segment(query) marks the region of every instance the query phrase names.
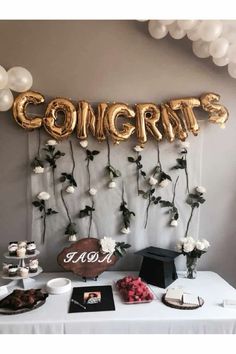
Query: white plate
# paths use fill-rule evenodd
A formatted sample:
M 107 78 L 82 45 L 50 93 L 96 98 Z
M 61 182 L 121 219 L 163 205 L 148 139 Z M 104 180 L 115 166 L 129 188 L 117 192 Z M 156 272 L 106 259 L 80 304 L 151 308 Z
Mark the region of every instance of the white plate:
M 71 284 L 71 280 L 70 280 L 66 278 L 54 278 L 47 282 L 46 288 L 48 293 L 57 295 L 58 294 L 62 294 L 67 292 L 71 290 L 72 285 Z

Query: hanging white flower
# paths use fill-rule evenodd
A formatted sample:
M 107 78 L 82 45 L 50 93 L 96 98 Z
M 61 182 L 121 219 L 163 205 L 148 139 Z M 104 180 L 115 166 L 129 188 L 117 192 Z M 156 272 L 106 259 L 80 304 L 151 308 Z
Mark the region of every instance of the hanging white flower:
M 201 251 L 205 249 L 205 246 L 203 242 L 199 240 L 199 241 L 196 242 L 196 249 Z
M 69 235 L 68 240 L 68 241 L 73 242 L 77 241 L 77 237 L 76 234 L 72 234 L 74 235 Z
M 116 188 L 116 182 L 112 181 L 110 183 L 109 181 L 108 187 L 111 188 Z
M 48 140 L 46 144 L 46 145 L 50 146 L 54 146 L 58 144 L 59 143 L 55 140 L 51 139 L 52 140 Z
M 135 150 L 133 151 L 140 152 L 145 148 L 141 147 L 143 146 L 137 145 L 133 148 Z
M 108 253 L 113 254 L 115 250 L 116 244 L 115 240 L 112 240 L 114 239 L 108 237 L 104 237 L 104 238 L 100 240 L 101 249 L 103 253 Z
M 172 221 L 171 219 L 170 226 L 175 227 L 179 226 L 178 225 L 178 221 L 174 219 Z
M 184 149 L 188 149 L 190 146 L 190 142 L 188 141 L 184 141 L 180 142 L 180 147 Z
M 98 190 L 94 188 L 90 188 L 89 193 L 89 194 L 93 196 L 96 195 L 97 191 Z
M 202 239 L 202 243 L 204 244 L 204 248 L 207 249 L 210 247 L 210 243 L 205 239 Z
M 158 180 L 152 176 L 149 178 L 149 184 L 153 186 L 157 184 L 158 182 Z
M 130 228 L 128 227 L 126 227 L 128 228 L 124 227 L 119 231 L 123 234 L 129 234 L 130 232 Z
M 159 184 L 160 187 L 165 188 L 168 186 L 170 181 L 167 179 L 163 179 Z
M 79 142 L 81 147 L 84 148 L 86 148 L 88 145 L 88 141 L 87 140 L 83 140 Z
M 38 166 L 36 166 L 33 170 L 35 174 L 40 174 L 44 173 L 44 167 Z
M 195 188 L 196 192 L 203 194 L 207 192 L 206 188 L 202 186 L 198 186 Z
M 72 194 L 75 192 L 75 188 L 73 186 L 69 185 L 65 190 L 67 193 Z
M 37 196 L 38 199 L 40 200 L 44 200 L 45 201 L 50 199 L 50 194 L 44 191 L 40 192 Z

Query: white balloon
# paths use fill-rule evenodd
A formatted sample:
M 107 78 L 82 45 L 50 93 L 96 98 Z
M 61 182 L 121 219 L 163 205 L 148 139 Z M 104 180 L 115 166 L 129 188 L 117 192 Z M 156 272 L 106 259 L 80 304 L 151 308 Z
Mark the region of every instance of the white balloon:
M 229 61 L 233 63 L 236 63 L 236 44 L 231 44 L 228 51 Z
M 227 55 L 225 56 L 224 56 L 220 58 L 214 58 L 212 59 L 214 63 L 218 66 L 224 66 L 228 64 L 229 63 L 229 59 Z
M 5 69 L 1 66 L 0 67 L 0 89 L 2 89 L 6 87 L 8 80 L 8 75 Z
M 209 45 L 211 45 L 207 42 L 201 41 L 203 40 L 197 40 L 199 41 L 194 41 L 192 44 L 192 48 L 195 55 L 200 58 L 206 58 L 210 56 L 209 51 Z
M 226 55 L 227 52 L 229 47 L 229 43 L 227 39 L 220 37 L 221 38 L 217 38 L 215 41 L 211 42 L 209 49 L 210 54 L 215 58 L 220 58 Z
M 12 107 L 14 99 L 12 93 L 9 89 L 4 89 L 0 90 L 0 111 L 7 111 Z
M 218 20 L 205 20 L 200 24 L 199 31 L 200 35 L 202 40 L 207 41 L 207 42 L 212 41 L 218 38 L 221 34 L 223 30 L 223 26 L 222 21 Z
M 173 23 L 174 22 L 176 21 L 174 20 L 159 20 L 159 22 L 166 26 L 167 26 Z
M 22 67 L 12 67 L 8 72 L 8 85 L 11 90 L 18 92 L 24 92 L 30 89 L 33 83 L 33 79 L 31 73 L 26 69 Z
M 201 38 L 199 30 L 199 26 L 197 26 L 193 28 L 192 29 L 187 31 L 187 36 L 190 40 L 195 41 L 200 39 Z
M 178 26 L 177 22 L 174 23 L 169 26 L 169 32 L 172 38 L 177 39 L 181 39 L 186 35 L 186 31 L 182 29 Z
M 179 27 L 184 30 L 189 30 L 193 28 L 197 25 L 198 21 L 199 20 L 178 20 L 177 22 Z
M 228 68 L 229 75 L 233 78 L 236 78 L 236 63 L 229 63 Z
M 168 31 L 167 27 L 158 21 L 154 20 L 150 20 L 148 26 L 149 32 L 152 37 L 156 39 L 161 39 L 165 37 L 167 35 Z

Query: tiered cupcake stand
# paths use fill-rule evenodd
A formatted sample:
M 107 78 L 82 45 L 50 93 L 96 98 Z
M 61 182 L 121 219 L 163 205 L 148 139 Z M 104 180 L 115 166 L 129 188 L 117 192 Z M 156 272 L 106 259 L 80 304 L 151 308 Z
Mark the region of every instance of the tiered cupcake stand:
M 7 275 L 2 272 L 0 274 L 1 278 L 7 280 L 11 280 L 11 282 L 6 286 L 8 287 L 15 286 L 20 287 L 24 289 L 27 289 L 34 286 L 35 279 L 32 278 L 36 277 L 44 270 L 40 267 L 38 267 L 38 271 L 34 273 L 28 273 L 28 277 L 15 276 L 11 276 L 11 277 Z M 18 267 L 25 267 L 25 260 L 37 257 L 40 253 L 37 249 L 34 254 L 30 255 L 26 255 L 23 257 L 11 256 L 7 253 L 4 254 L 4 257 L 9 260 L 15 261 L 19 261 Z

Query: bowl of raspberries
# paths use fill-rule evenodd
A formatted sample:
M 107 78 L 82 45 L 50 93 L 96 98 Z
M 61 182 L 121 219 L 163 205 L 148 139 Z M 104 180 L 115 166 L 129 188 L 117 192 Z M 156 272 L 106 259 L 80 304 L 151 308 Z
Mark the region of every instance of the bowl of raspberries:
M 121 296 L 123 301 L 128 304 L 146 303 L 150 302 L 154 299 L 154 295 L 146 284 L 142 281 L 140 277 L 138 277 L 126 276 L 116 282 L 116 286 Z

